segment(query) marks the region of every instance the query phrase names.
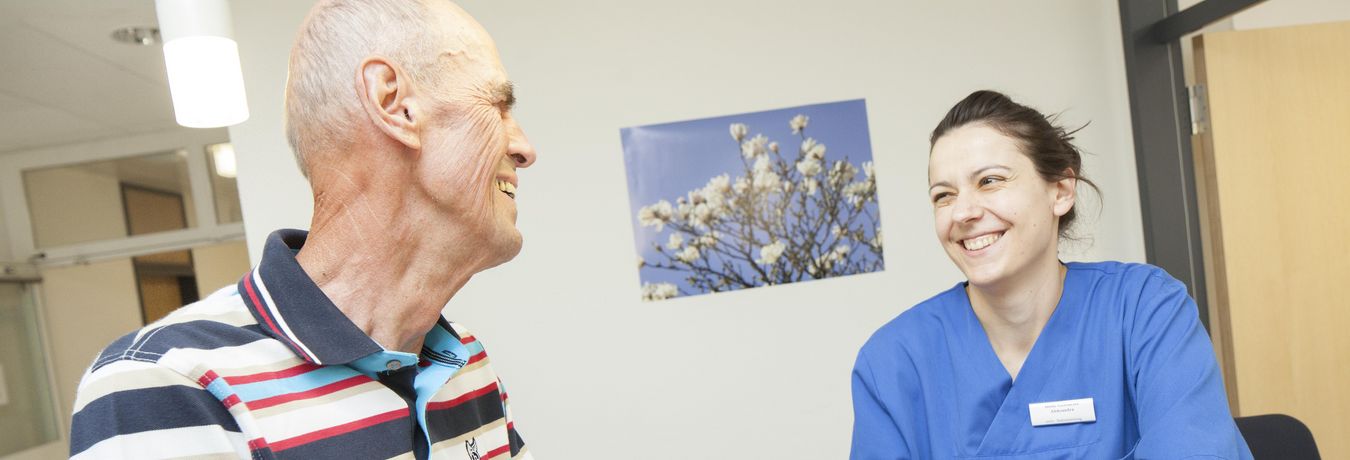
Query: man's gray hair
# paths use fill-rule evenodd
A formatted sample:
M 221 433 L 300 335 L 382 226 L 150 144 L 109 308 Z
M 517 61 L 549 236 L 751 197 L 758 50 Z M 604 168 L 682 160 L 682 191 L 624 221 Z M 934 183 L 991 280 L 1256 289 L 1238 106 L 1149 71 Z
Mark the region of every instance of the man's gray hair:
M 329 0 L 316 6 L 302 26 L 292 49 L 285 95 L 285 122 L 287 137 L 302 172 L 308 178 L 310 170 L 307 156 L 320 152 L 342 149 L 350 143 L 362 110 L 356 79 L 357 66 L 368 56 L 380 55 L 398 64 L 413 83 L 428 83 L 427 77 L 435 74 L 434 67 L 438 61 L 437 48 L 444 45 L 443 37 L 433 15 L 424 0 Z

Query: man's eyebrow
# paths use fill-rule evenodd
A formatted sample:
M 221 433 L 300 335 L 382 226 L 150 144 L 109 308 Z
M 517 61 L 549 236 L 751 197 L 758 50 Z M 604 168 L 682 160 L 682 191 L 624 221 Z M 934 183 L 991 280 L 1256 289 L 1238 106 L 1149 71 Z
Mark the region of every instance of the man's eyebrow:
M 514 92 L 514 84 L 508 81 L 498 85 L 493 92 L 494 99 L 508 111 L 512 109 L 517 101 Z

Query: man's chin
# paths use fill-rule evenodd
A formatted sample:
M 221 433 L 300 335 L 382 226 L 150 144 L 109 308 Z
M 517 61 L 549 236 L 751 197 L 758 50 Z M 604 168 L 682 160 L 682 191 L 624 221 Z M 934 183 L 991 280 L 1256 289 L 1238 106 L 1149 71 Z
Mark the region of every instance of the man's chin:
M 520 233 L 513 228 L 504 234 L 500 234 L 495 238 L 490 247 L 495 257 L 491 258 L 489 265 L 484 269 L 495 267 L 510 261 L 518 255 L 523 245 L 523 239 Z

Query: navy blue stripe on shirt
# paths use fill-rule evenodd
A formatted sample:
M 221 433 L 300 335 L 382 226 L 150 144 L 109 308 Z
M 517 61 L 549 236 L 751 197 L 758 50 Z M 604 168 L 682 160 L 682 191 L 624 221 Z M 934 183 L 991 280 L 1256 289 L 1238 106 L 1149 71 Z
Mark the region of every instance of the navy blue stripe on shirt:
M 89 370 L 91 372 L 99 370 L 102 366 L 117 361 L 119 358 L 127 357 L 127 351 L 132 348 L 137 335 L 136 330 L 120 337 L 102 351 Z
M 257 325 L 249 325 L 241 327 L 208 320 L 202 320 L 172 324 L 145 331 L 140 340 L 136 340 L 136 333 L 130 333 L 120 338 L 107 348 L 94 363 L 92 371 L 96 371 L 106 365 L 123 359 L 145 361 L 156 361 L 165 353 L 174 348 L 181 348 L 184 343 L 194 344 L 192 348 L 205 349 L 239 346 L 268 338 Z
M 524 447 L 524 441 L 515 429 L 513 424 L 508 424 L 508 437 L 510 448 L 510 453 L 511 457 L 517 456 Z
M 412 419 L 404 417 L 383 422 L 354 431 L 320 439 L 284 449 L 280 451 L 272 451 L 275 457 L 281 459 L 304 459 L 333 458 L 334 453 L 341 452 L 341 458 L 360 459 L 390 458 L 405 454 L 409 439 L 413 439 L 415 432 Z
M 428 425 L 439 427 L 432 434 L 432 444 L 448 439 L 452 439 L 477 429 L 490 422 L 504 418 L 505 414 L 500 391 L 494 387 L 489 391 L 445 408 L 434 408 L 438 403 L 429 404 L 426 416 Z
M 241 432 L 240 428 L 219 400 L 198 387 L 174 385 L 130 390 L 112 393 L 91 402 L 73 416 L 72 424 L 83 428 L 72 433 L 70 455 L 78 454 L 101 441 L 118 435 L 156 430 L 213 425 L 219 425 L 228 431 Z M 169 406 L 174 410 L 164 410 Z

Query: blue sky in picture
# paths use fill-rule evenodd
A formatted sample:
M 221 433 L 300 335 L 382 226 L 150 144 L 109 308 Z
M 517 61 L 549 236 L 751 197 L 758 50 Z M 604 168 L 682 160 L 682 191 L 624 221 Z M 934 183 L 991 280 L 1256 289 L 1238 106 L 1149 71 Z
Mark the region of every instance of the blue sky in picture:
M 794 161 L 802 138 L 791 131 L 789 120 L 800 113 L 810 118 L 804 134 L 826 145 L 826 163 L 844 159 L 859 167 L 872 159 L 865 101 L 858 99 L 678 122 L 623 128 L 621 132 L 630 203 L 630 221 L 635 233 L 636 253 L 648 261 L 661 260 L 651 243 L 665 244 L 669 229 L 659 232 L 650 227 L 641 227 L 636 218 L 640 209 L 664 199 L 673 203 L 688 192 L 703 187 L 714 176 L 727 174 L 733 179 L 744 174 L 740 145 L 729 133 L 729 125 L 743 122 L 748 128 L 747 139 L 759 134 L 779 143 L 784 159 Z M 670 282 L 689 292 L 684 273 L 644 267 L 640 271 L 641 283 Z M 876 204 L 871 202 L 874 216 Z

